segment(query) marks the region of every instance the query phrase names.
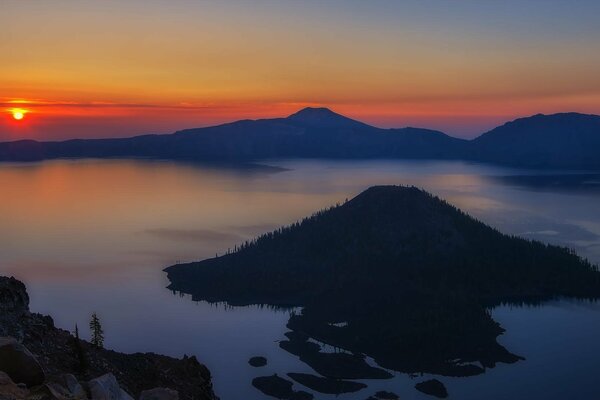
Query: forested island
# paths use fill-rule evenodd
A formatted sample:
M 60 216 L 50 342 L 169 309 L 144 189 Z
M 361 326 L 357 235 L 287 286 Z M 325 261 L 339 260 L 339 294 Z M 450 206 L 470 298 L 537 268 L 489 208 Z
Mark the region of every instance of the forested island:
M 499 344 L 496 339 L 504 330 L 491 316 L 489 309 L 499 303 L 532 304 L 560 297 L 595 299 L 600 295 L 600 274 L 597 268 L 568 249 L 503 234 L 471 217 L 443 200 L 415 187 L 373 186 L 345 203 L 319 212 L 301 221 L 266 234 L 243 244 L 232 253 L 195 263 L 174 265 L 166 269 L 173 290 L 191 294 L 194 299 L 238 305 L 265 304 L 281 307 L 302 306 L 302 312 L 291 316 L 288 326 L 292 331 L 281 347 L 295 354 L 325 377 L 335 379 L 386 378 L 384 370 L 364 368 L 363 354 L 373 357 L 381 367 L 408 373 L 432 373 L 450 376 L 468 376 L 482 373 L 499 362 L 512 363 L 522 359 Z M 307 338 L 330 344 L 352 352 L 328 355 Z

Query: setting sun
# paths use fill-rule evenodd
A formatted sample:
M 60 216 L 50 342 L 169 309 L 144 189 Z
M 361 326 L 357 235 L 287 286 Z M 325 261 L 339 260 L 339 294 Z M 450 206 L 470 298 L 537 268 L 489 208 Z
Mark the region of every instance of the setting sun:
M 15 109 L 11 111 L 12 113 L 13 118 L 16 120 L 21 120 L 24 118 L 26 111 L 24 110 L 19 109 Z

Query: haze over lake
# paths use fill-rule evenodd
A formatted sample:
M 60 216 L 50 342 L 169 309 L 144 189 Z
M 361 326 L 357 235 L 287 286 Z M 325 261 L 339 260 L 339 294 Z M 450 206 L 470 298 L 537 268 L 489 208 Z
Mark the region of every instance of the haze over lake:
M 28 285 L 34 311 L 52 315 L 59 327 L 72 330 L 76 323 L 85 328 L 90 314 L 96 310 L 104 322 L 107 347 L 124 352 L 151 351 L 176 356 L 194 354 L 209 367 L 214 376 L 215 390 L 225 400 L 266 398 L 249 384 L 253 377 L 269 373 L 310 372 L 310 368 L 280 349 L 275 341 L 282 339 L 289 313 L 256 307 L 230 308 L 194 302 L 169 292 L 162 268 L 175 263 L 213 257 L 254 236 L 292 222 L 322 208 L 339 203 L 376 184 L 400 184 L 420 186 L 506 233 L 568 246 L 595 263 L 600 263 L 600 177 L 598 173 L 520 170 L 460 162 L 420 161 L 357 161 L 285 160 L 265 162 L 265 166 L 223 167 L 154 161 L 110 160 L 59 160 L 40 163 L 0 165 L 1 206 L 0 211 L 0 275 L 15 275 Z M 600 361 L 591 355 L 600 354 L 600 309 L 599 305 L 559 302 L 536 308 L 497 308 L 493 316 L 508 330 L 498 341 L 527 360 L 513 365 L 500 365 L 480 376 L 469 378 L 442 378 L 454 399 L 499 399 L 529 396 L 548 399 L 589 398 L 598 393 L 595 374 L 600 368 Z M 393 390 L 405 399 L 426 397 L 411 388 L 416 382 L 403 374 L 391 380 L 369 383 L 369 388 L 341 399 L 363 399 L 380 389 Z M 264 354 L 270 364 L 260 371 L 247 365 L 248 357 Z

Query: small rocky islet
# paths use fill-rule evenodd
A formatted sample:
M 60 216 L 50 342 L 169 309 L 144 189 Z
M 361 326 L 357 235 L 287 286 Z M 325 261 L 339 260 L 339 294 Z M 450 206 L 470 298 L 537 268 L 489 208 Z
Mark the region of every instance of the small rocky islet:
M 395 400 L 399 399 L 399 396 L 395 393 L 387 391 L 379 391 L 375 393 L 374 397 L 381 400 Z
M 267 365 L 267 360 L 265 357 L 261 356 L 253 356 L 255 357 L 251 357 L 248 362 L 249 364 L 250 365 L 254 367 L 262 367 Z
M 29 312 L 29 297 L 24 284 L 15 278 L 0 277 L 0 400 L 23 400 L 27 399 L 60 400 L 132 400 L 136 398 L 140 400 L 219 400 L 213 391 L 210 371 L 193 356 L 180 359 L 149 353 L 124 354 L 96 347 L 85 341 L 77 339 L 69 332 L 55 327 L 51 317 Z M 81 354 L 85 356 L 85 367 L 82 369 Z
M 436 379 L 431 379 L 416 384 L 415 387 L 418 391 L 439 398 L 448 398 L 448 393 L 443 383 Z
M 311 400 L 315 397 L 307 392 L 300 390 L 293 390 L 293 382 L 286 379 L 275 374 L 271 375 L 254 378 L 252 381 L 252 385 L 266 395 L 279 399 L 292 400 Z

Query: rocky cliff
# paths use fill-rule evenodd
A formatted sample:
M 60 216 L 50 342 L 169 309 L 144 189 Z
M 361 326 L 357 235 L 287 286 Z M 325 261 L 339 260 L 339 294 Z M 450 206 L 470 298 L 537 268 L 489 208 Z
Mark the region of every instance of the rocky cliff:
M 13 400 L 37 397 L 41 398 L 109 400 L 129 400 L 132 396 L 145 400 L 173 400 L 178 399 L 217 400 L 212 388 L 210 371 L 193 356 L 177 359 L 151 353 L 125 354 L 95 347 L 85 341 L 76 339 L 70 332 L 55 327 L 51 317 L 30 312 L 28 294 L 23 283 L 13 278 L 0 277 L 0 400 Z

